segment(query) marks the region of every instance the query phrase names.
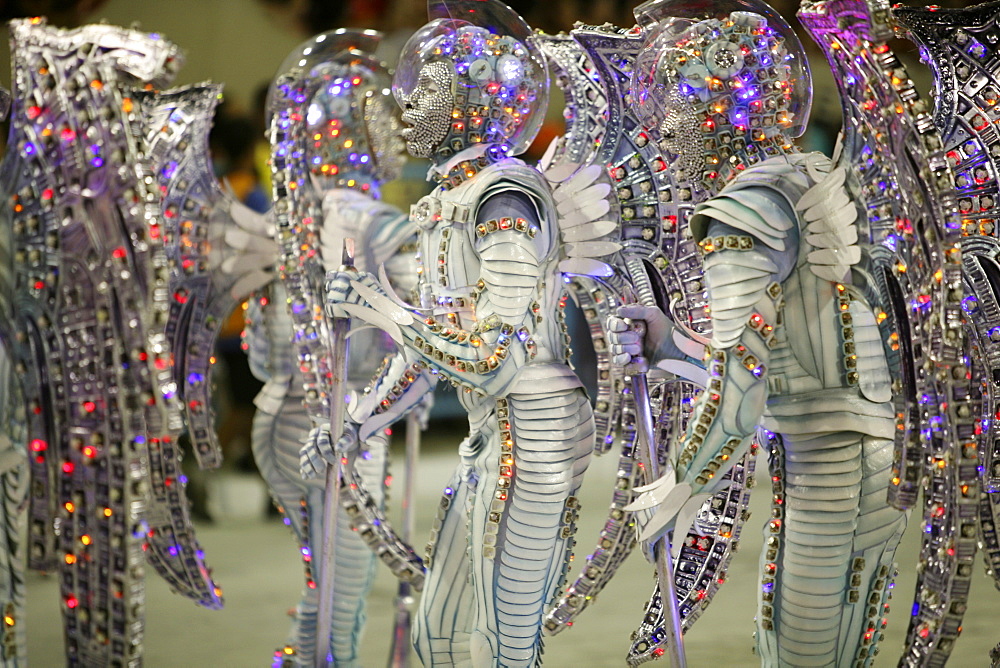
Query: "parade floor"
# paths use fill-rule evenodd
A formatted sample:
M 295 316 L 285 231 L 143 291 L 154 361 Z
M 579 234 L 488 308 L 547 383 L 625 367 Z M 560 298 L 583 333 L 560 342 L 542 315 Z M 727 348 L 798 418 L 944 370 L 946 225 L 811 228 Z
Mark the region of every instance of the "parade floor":
M 268 665 L 273 650 L 283 643 L 288 625 L 287 610 L 294 606 L 302 580 L 302 567 L 289 530 L 276 518 L 266 519 L 264 485 L 253 475 L 219 471 L 212 480 L 214 524 L 198 526 L 199 536 L 227 602 L 223 611 L 205 610 L 170 592 L 162 580 L 149 570 L 144 664 L 153 668 L 180 667 L 244 667 Z M 751 649 L 760 533 L 757 527 L 767 518 L 768 485 L 754 489 L 753 514 L 729 573 L 729 581 L 686 638 L 688 663 L 691 668 L 750 667 L 758 665 Z M 630 635 L 640 617 L 653 584 L 651 566 L 635 553 L 596 603 L 582 615 L 575 627 L 545 641 L 545 667 L 557 668 L 623 666 Z M 963 632 L 949 665 L 962 668 L 988 665 L 988 650 L 1000 640 L 1000 596 L 978 563 Z M 31 573 L 28 582 L 29 659 L 32 666 L 53 667 L 63 664 L 56 577 Z M 912 523 L 897 554 L 900 570 L 888 627 L 877 665 L 892 666 L 898 661 L 910 608 L 920 528 Z M 393 614 L 395 580 L 382 567 L 371 598 L 361 666 L 386 666 Z M 453 446 L 442 442 L 429 442 L 419 470 L 419 554 L 425 538 L 442 488 L 455 463 Z M 584 487 L 578 551 L 582 560 L 594 543 L 610 497 L 606 492 L 614 474 L 615 458 L 606 456 L 594 461 Z M 398 471 L 393 499 L 397 507 L 401 484 Z

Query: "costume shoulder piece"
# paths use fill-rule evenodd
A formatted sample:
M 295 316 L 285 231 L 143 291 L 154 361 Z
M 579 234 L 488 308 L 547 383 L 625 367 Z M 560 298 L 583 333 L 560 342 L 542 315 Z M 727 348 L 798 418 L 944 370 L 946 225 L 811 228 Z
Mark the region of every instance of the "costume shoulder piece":
M 784 239 L 795 225 L 795 218 L 788 215 L 808 184 L 804 174 L 790 161 L 784 158 L 772 158 L 741 173 L 716 196 L 696 206 L 690 222 L 693 238 L 701 243 L 706 237 L 710 220 L 717 220 L 733 228 L 747 233 L 777 251 L 785 251 Z M 765 191 L 775 194 L 781 199 L 776 200 L 768 196 Z M 779 206 L 782 200 L 788 203 L 788 207 Z
M 475 178 L 462 183 L 460 187 L 451 188 L 447 187 L 438 188 L 411 206 L 410 218 L 416 225 L 426 228 L 432 226 L 439 220 L 446 219 L 462 223 L 476 219 L 474 207 L 492 195 L 507 189 L 514 188 L 532 197 L 539 212 L 540 220 L 545 220 L 553 208 L 551 194 L 543 176 L 537 169 L 516 158 L 508 158 L 488 166 L 476 173 Z

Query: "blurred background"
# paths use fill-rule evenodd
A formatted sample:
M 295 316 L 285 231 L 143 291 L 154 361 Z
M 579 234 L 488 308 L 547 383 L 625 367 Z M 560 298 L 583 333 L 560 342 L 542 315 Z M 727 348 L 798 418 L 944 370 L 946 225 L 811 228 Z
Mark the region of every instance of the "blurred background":
M 220 340 L 215 375 L 219 434 L 226 460 L 221 471 L 189 472 L 191 494 L 200 537 L 228 598 L 223 612 L 203 611 L 169 592 L 156 576 L 149 577 L 147 666 L 266 666 L 270 651 L 283 642 L 287 624 L 286 610 L 296 602 L 303 575 L 293 538 L 274 513 L 250 455 L 251 402 L 260 386 L 249 372 L 241 345 L 242 311 L 236 309 Z M 211 80 L 225 84 L 225 100 L 217 115 L 210 146 L 216 172 L 248 206 L 264 212 L 270 205 L 264 102 L 268 84 L 292 48 L 314 34 L 341 27 L 375 28 L 386 34 L 379 55 L 392 66 L 409 35 L 426 21 L 426 5 L 420 0 L 0 0 L 0 19 L 40 15 L 61 28 L 102 21 L 161 34 L 181 46 L 186 58 L 175 85 Z M 547 642 L 546 666 L 622 666 L 629 633 L 639 620 L 652 583 L 649 565 L 634 555 L 595 610 L 585 614 L 576 628 Z M 730 582 L 689 636 L 690 666 L 754 666 L 757 662 L 750 652 L 760 534 L 752 519 L 741 551 L 730 570 Z M 440 490 L 454 466 L 456 446 L 465 433 L 464 417 L 449 388 L 441 384 L 419 474 L 419 536 L 426 536 Z M 575 22 L 631 26 L 633 3 L 616 0 L 515 0 L 508 3 L 534 27 L 553 33 L 570 29 Z M 54 666 L 63 663 L 55 578 L 32 573 L 29 582 L 29 653 L 35 666 Z M 830 151 L 840 124 L 840 105 L 829 69 L 806 33 L 799 33 L 812 61 L 815 96 L 809 133 L 803 138 L 803 149 Z M 1000 595 L 980 576 L 953 666 L 986 665 L 988 649 L 997 641 L 991 621 L 1000 611 Z M 615 467 L 612 455 L 595 464 L 585 484 L 578 560 L 590 550 L 604 517 Z M 385 664 L 392 618 L 391 602 L 396 586 L 382 568 L 372 602 L 364 666 Z M 884 666 L 896 661 L 906 627 L 919 530 L 912 526 L 900 551 L 902 600 L 897 600 L 884 648 Z M 427 164 L 411 160 L 402 179 L 385 188 L 384 198 L 405 210 L 430 189 L 424 180 Z M 546 123 L 526 159 L 534 160 L 563 128 L 561 95 L 554 85 Z M 593 383 L 593 353 L 586 327 L 571 315 L 577 370 L 589 385 Z M 894 44 L 923 93 L 929 91 L 930 78 L 908 41 Z M 10 86 L 10 57 L 7 47 L 0 47 L 0 85 Z M 771 2 L 794 27 L 795 1 Z M 767 516 L 767 493 L 755 495 L 756 519 Z M 395 462 L 403 461 L 397 437 Z M 963 7 L 966 3 L 953 1 L 937 4 Z M 0 144 L 7 133 L 0 127 Z

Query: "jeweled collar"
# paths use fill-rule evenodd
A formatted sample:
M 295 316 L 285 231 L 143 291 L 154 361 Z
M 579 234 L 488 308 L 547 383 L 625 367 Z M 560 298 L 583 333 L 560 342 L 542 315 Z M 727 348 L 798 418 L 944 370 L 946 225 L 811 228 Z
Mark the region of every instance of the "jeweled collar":
M 483 169 L 509 157 L 505 149 L 498 144 L 479 144 L 463 150 L 453 156 L 446 163 L 432 166 L 428 172 L 428 179 L 436 181 L 443 190 L 449 190 L 458 186 L 472 178 Z

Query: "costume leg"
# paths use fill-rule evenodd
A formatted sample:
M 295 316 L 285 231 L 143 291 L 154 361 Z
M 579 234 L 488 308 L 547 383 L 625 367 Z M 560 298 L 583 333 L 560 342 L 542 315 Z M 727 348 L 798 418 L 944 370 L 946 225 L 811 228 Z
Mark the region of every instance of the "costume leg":
M 470 498 L 474 492 L 476 483 L 472 469 L 467 462 L 462 462 L 443 493 L 427 550 L 428 572 L 418 609 L 413 621 L 412 637 L 417 654 L 425 666 L 446 667 L 471 665 L 469 650 L 469 638 L 474 621 L 475 606 L 470 578 L 467 527 Z
M 852 552 L 852 588 L 857 594 L 848 593 L 848 600 L 855 599 L 856 604 L 850 605 L 841 622 L 842 652 L 838 661 L 839 665 L 871 666 L 882 634 L 888 610 L 889 585 L 895 575 L 894 554 L 905 528 L 909 513 L 900 511 L 886 503 L 886 492 L 890 479 L 894 445 L 892 440 L 865 436 L 862 443 L 863 471 L 859 519 Z M 858 587 L 853 587 L 855 581 L 859 581 Z
M 307 534 L 308 530 L 307 497 L 309 486 L 298 473 L 298 452 L 301 437 L 308 432 L 311 425 L 298 396 L 285 397 L 279 416 L 259 409 L 254 416 L 252 439 L 252 450 L 257 465 L 275 502 L 282 510 L 285 522 L 293 531 L 300 547 L 308 547 Z M 285 665 L 311 665 L 315 640 L 315 618 L 317 606 L 315 595 L 316 576 L 311 570 L 311 561 L 305 561 L 306 585 L 296 609 L 296 617 L 287 641 L 295 653 L 294 657 L 285 657 Z
M 880 615 L 881 605 L 868 603 L 885 595 L 890 560 L 906 520 L 903 514 L 888 507 L 885 500 L 892 446 L 891 442 L 852 432 L 831 432 L 806 436 L 782 436 L 783 451 L 772 452 L 772 478 L 775 492 L 771 520 L 765 528 L 758 628 L 758 647 L 764 666 L 851 666 L 862 644 L 865 654 L 873 639 L 865 624 L 873 608 Z
M 323 481 L 303 481 L 299 473 L 299 453 L 303 438 L 309 431 L 311 423 L 298 394 L 286 397 L 278 416 L 259 410 L 254 420 L 253 449 L 256 462 L 275 500 L 284 511 L 288 523 L 298 539 L 306 569 L 306 583 L 289 640 L 294 649 L 296 665 L 312 665 L 317 629 L 318 602 L 316 584 L 320 575 L 313 566 L 312 546 L 321 544 L 324 492 Z M 346 514 L 341 507 L 336 539 L 337 559 L 335 574 L 333 622 L 331 631 L 334 666 L 356 666 L 358 644 L 365 619 L 365 600 L 374 576 L 375 556 L 351 527 Z M 373 439 L 369 446 L 369 457 L 359 456 L 356 466 L 377 502 L 383 503 L 386 460 L 385 443 L 380 439 Z
M 569 388 L 538 394 L 516 394 L 497 401 L 497 419 L 486 441 L 488 445 L 476 460 L 481 482 L 474 503 L 471 534 L 473 576 L 478 610 L 476 629 L 471 640 L 474 666 L 535 666 L 540 648 L 541 618 L 565 573 L 578 505 L 575 495 L 592 452 L 594 427 L 589 402 L 581 389 Z

